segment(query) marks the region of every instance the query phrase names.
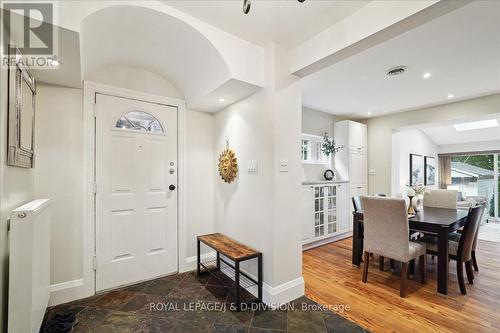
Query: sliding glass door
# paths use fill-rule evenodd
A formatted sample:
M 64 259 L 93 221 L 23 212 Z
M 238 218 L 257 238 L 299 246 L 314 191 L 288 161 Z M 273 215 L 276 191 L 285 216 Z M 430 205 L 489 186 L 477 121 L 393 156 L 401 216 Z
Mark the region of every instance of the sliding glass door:
M 494 210 L 495 210 L 496 214 L 495 213 L 495 218 L 497 222 L 500 222 L 500 194 L 499 196 L 500 190 L 500 154 L 496 154 L 495 157 L 495 163 L 497 167 L 496 170 L 496 180 L 495 178 L 496 187 L 495 198 L 496 196 L 495 204 L 496 206 Z
M 499 195 L 498 195 L 500 184 L 499 179 L 500 169 L 499 154 L 485 154 L 481 155 L 475 154 L 473 155 L 457 155 L 451 157 L 451 183 L 446 188 L 456 190 L 460 192 L 462 198 L 458 198 L 459 201 L 466 201 L 472 199 L 482 204 L 486 205 L 485 217 L 490 221 L 498 220 L 500 214 L 499 209 Z

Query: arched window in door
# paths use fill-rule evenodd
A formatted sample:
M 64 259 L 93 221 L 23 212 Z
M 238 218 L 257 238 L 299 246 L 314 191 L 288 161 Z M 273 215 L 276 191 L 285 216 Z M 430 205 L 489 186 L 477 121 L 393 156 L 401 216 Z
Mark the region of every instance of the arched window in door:
M 131 111 L 121 116 L 118 120 L 115 125 L 116 128 L 156 133 L 165 133 L 158 119 L 152 115 L 146 112 L 142 111 Z

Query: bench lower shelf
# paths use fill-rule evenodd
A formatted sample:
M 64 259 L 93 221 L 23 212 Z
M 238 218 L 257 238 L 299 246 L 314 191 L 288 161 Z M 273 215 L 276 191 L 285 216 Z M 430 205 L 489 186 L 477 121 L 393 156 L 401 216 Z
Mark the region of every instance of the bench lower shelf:
M 246 291 L 251 295 L 250 289 L 256 288 L 258 296 L 254 298 L 250 297 L 245 303 L 251 303 L 262 302 L 262 254 L 247 247 L 244 247 L 248 254 L 244 256 L 226 258 L 228 245 L 240 246 L 244 246 L 220 234 L 214 234 L 197 237 L 197 274 L 199 275 L 204 272 L 208 272 L 223 285 L 232 284 L 226 279 L 222 279 L 220 275 L 215 273 L 219 272 L 233 281 L 230 291 L 235 296 L 235 305 L 236 311 L 240 311 L 243 303 L 241 300 L 241 292 Z M 257 258 L 258 262 L 258 275 L 257 280 L 240 270 L 240 262 Z M 201 261 L 200 250 L 200 246 L 202 242 L 209 247 L 216 251 L 216 259 L 212 260 L 207 260 Z M 224 247 L 219 252 L 217 242 L 213 240 L 221 239 L 224 243 Z M 253 253 L 248 252 L 253 251 Z

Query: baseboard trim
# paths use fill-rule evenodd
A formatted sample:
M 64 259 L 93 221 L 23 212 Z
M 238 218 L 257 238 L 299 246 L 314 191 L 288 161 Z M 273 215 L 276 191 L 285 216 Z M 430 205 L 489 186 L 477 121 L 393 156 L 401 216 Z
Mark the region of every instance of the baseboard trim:
M 263 286 L 263 302 L 273 308 L 279 307 L 280 305 L 285 304 L 298 298 L 304 295 L 305 291 L 305 285 L 303 277 L 300 277 L 282 284 L 275 287 L 272 287 L 264 283 Z
M 352 237 L 353 233 L 352 231 L 347 231 L 347 232 L 320 240 L 311 242 L 309 243 L 303 244 L 303 251 L 307 250 L 334 242 L 350 237 Z
M 53 306 L 65 303 L 79 299 L 84 297 L 84 279 L 78 279 L 76 280 L 68 281 L 56 284 L 50 286 L 50 293 L 49 306 Z
M 305 291 L 305 285 L 302 275 L 300 277 L 289 281 L 280 285 L 273 287 L 264 282 L 263 285 L 263 302 L 267 305 L 273 308 L 276 308 L 283 304 L 285 304 L 304 295 Z M 187 268 L 186 271 L 190 271 L 196 269 L 197 256 L 190 257 L 187 257 L 185 267 Z M 215 259 L 216 255 L 215 252 L 209 252 L 201 255 L 201 260 L 210 259 Z M 253 295 L 257 297 L 258 291 L 256 285 L 247 290 Z M 245 270 L 241 270 L 255 280 L 258 278 Z M 227 276 L 231 279 L 234 280 L 234 276 Z
M 196 269 L 197 256 L 186 257 L 185 263 L 180 273 L 191 271 Z M 214 259 L 215 259 L 216 255 L 215 252 L 207 252 L 209 253 L 205 253 L 201 254 L 201 260 Z

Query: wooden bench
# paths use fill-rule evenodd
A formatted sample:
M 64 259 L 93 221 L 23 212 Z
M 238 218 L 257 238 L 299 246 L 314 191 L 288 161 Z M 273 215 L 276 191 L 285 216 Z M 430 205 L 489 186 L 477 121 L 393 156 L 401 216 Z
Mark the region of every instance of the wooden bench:
M 255 301 L 262 302 L 262 253 L 255 250 L 228 237 L 219 233 L 197 236 L 197 274 L 201 275 L 201 268 L 210 273 L 223 284 L 225 283 L 213 272 L 220 271 L 230 277 L 234 277 L 235 284 L 234 293 L 236 301 L 236 309 L 238 312 L 241 308 L 240 295 L 240 286 L 248 290 L 251 287 L 256 286 L 258 291 L 258 296 Z M 258 276 L 256 280 L 240 270 L 240 262 L 255 258 L 258 260 Z M 200 248 L 202 243 L 216 251 L 216 260 L 211 260 L 201 261 Z

